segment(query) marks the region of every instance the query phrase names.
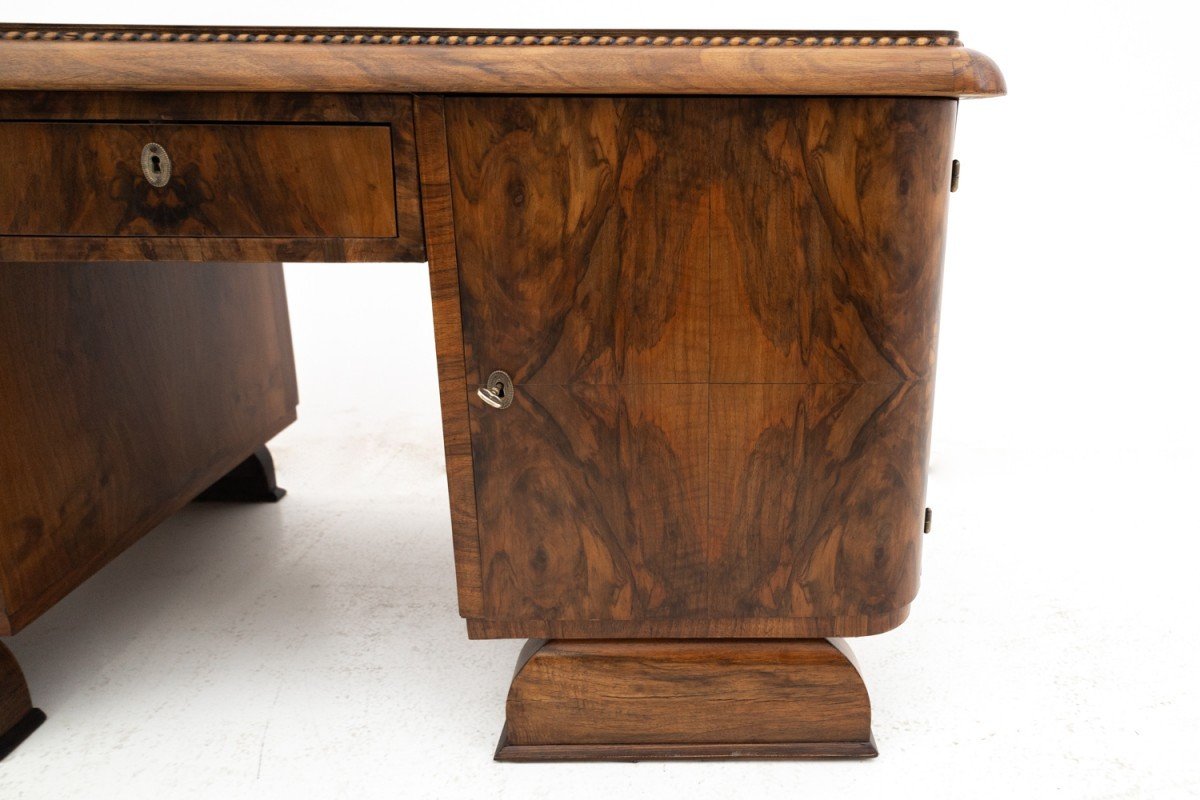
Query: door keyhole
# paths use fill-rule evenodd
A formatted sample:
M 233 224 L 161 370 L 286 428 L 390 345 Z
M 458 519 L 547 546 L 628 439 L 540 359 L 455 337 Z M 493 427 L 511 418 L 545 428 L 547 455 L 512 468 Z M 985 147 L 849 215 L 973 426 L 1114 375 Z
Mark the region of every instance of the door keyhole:
M 514 394 L 509 394 L 507 390 L 511 383 L 511 377 L 503 371 L 495 371 L 490 375 L 486 384 L 477 388 L 477 396 L 488 405 L 497 409 L 506 409 L 513 403 Z
M 151 186 L 158 188 L 165 186 L 171 178 L 171 160 L 165 149 L 161 145 L 152 142 L 144 146 L 141 155 L 141 165 L 144 177 Z

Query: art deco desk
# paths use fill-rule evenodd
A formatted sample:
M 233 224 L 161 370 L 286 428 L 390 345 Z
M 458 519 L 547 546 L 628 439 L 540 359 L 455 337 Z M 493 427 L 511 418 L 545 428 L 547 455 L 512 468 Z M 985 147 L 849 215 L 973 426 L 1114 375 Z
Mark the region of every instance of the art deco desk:
M 429 261 L 460 611 L 471 637 L 530 637 L 512 683 L 499 759 L 874 755 L 867 690 L 838 638 L 882 633 L 905 620 L 918 584 L 939 297 L 957 98 L 1004 94 L 995 65 L 948 33 L 489 32 L 47 28 L 6 26 L 0 40 L 0 634 L 17 633 L 154 526 L 194 498 L 278 499 L 264 443 L 294 420 L 297 398 L 281 261 Z M 9 749 L 40 722 L 11 653 L 0 645 L 0 726 Z

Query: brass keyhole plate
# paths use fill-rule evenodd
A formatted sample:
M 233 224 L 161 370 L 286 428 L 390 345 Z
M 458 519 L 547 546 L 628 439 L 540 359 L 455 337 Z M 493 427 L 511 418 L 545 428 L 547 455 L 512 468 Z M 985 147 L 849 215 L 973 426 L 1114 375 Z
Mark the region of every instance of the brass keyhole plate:
M 485 385 L 478 388 L 477 393 L 478 397 L 491 407 L 498 409 L 505 409 L 512 405 L 515 393 L 510 376 L 506 372 L 497 370 L 490 375 Z
M 169 182 L 171 175 L 171 161 L 166 151 L 161 145 L 152 142 L 144 146 L 141 156 L 141 167 L 146 180 L 154 187 L 161 188 Z

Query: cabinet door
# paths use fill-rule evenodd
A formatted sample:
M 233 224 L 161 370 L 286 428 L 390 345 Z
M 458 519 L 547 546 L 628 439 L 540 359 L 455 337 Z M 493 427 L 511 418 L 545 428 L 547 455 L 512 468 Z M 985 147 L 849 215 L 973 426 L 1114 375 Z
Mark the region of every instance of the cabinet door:
M 856 635 L 897 625 L 916 593 L 954 101 L 878 98 L 548 98 L 458 97 L 445 102 L 476 509 L 483 617 L 506 635 Z M 497 410 L 473 395 L 496 369 L 510 375 L 512 405 Z
M 470 410 L 485 612 L 492 618 L 635 619 L 696 614 L 704 600 L 708 403 L 707 186 L 694 155 L 704 144 L 686 116 L 697 111 L 678 99 L 455 98 L 447 100 L 447 124 L 468 386 L 483 384 L 494 369 L 511 375 L 515 401 L 502 411 L 472 399 Z

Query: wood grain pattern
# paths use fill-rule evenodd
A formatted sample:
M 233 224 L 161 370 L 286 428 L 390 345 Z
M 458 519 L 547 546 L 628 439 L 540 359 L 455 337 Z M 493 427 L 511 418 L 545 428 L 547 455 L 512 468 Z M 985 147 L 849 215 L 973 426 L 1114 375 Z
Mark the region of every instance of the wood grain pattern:
M 29 237 L 0 236 L 0 259 L 15 261 L 164 260 L 179 261 L 412 261 L 425 261 L 412 117 L 412 96 L 400 95 L 291 94 L 74 92 L 0 92 L 0 120 L 35 122 L 92 120 L 109 122 L 216 123 L 291 122 L 309 124 L 388 125 L 393 163 L 395 226 L 400 235 L 390 238 L 317 238 L 307 237 L 209 238 L 158 236 L 149 238 L 107 238 L 63 236 Z
M 700 760 L 791 760 L 857 758 L 873 758 L 879 754 L 873 741 L 845 742 L 721 744 L 712 743 L 654 744 L 510 745 L 502 735 L 494 760 L 506 762 L 592 762 L 611 761 L 620 762 Z
M 0 426 L 0 470 L 7 484 L 0 496 L 0 634 L 14 634 L 144 534 L 228 472 L 295 419 L 297 395 L 281 265 L 179 264 L 0 264 Z
M 810 99 L 726 100 L 715 115 L 714 141 L 723 143 L 713 168 L 716 183 L 712 204 L 712 380 L 716 382 L 890 382 L 925 378 L 933 373 L 956 103 L 951 100 Z
M 954 101 L 933 99 L 544 98 L 472 97 L 446 99 L 468 392 L 496 368 L 513 375 L 515 402 L 503 411 L 470 401 L 484 612 L 468 624 L 472 636 L 859 635 L 883 631 L 903 621 L 917 585 Z
M 913 601 L 918 588 L 932 399 L 932 384 L 923 381 L 886 384 L 722 384 L 711 387 L 710 448 L 710 509 L 708 535 L 709 593 L 706 608 L 716 617 L 836 618 L 846 615 L 877 618 Z
M 500 619 L 684 619 L 707 609 L 703 541 L 707 494 L 707 386 L 700 384 L 642 384 L 622 387 L 585 385 L 553 386 L 530 384 L 518 387 L 518 401 L 503 414 L 472 402 L 471 414 L 486 614 Z
M 595 638 L 599 639 L 644 638 L 822 638 L 837 636 L 849 637 L 875 635 L 894 629 L 908 618 L 912 606 L 906 605 L 885 614 L 870 616 L 842 615 L 824 618 L 780 617 L 695 618 L 620 620 L 523 619 L 513 620 L 468 618 L 466 622 L 469 637 L 473 639 L 524 638 L 532 633 L 535 638 Z
M 0 235 L 296 237 L 396 237 L 390 134 L 387 126 L 67 123 L 0 123 L 0 148 L 10 156 L 0 163 L 0 181 L 7 189 L 0 197 Z M 144 144 L 159 143 L 170 157 L 171 173 L 167 185 L 156 188 L 144 177 L 140 160 Z
M 393 30 L 129 28 L 125 30 L 10 26 L 0 45 L 0 89 L 68 90 L 329 91 L 449 93 L 514 93 L 848 95 L 991 96 L 1005 93 L 1004 79 L 991 59 L 964 47 L 948 32 L 662 31 L 397 31 Z
M 855 665 L 839 647 L 823 639 L 794 640 L 532 641 L 521 655 L 508 697 L 505 728 L 497 760 L 684 758 L 787 756 L 873 756 L 869 697 Z
M 706 146 L 701 110 L 680 99 L 602 99 L 565 102 L 560 98 L 513 99 L 476 97 L 447 100 L 468 379 L 480 384 L 493 369 L 505 369 L 517 384 L 703 382 L 708 374 L 707 239 L 708 210 L 702 166 L 693 155 Z
M 423 242 L 412 244 L 398 238 L 281 238 L 107 237 L 48 237 L 0 236 L 0 261 L 17 262 L 198 262 L 202 263 L 225 262 L 255 263 L 274 262 L 418 262 L 426 259 Z
M 415 105 L 422 207 L 425 218 L 426 249 L 428 253 L 443 430 L 460 614 L 466 617 L 484 614 L 482 569 L 468 411 L 458 262 L 454 236 L 454 210 L 452 206 L 444 103 L 442 97 L 416 97 Z
M 675 99 L 522 100 L 473 97 L 447 100 L 468 383 L 479 384 L 495 368 L 510 372 L 521 395 L 520 409 L 497 416 L 473 402 L 471 418 L 486 614 L 494 618 L 553 619 L 686 617 L 702 598 L 705 450 L 708 303 L 705 296 L 707 208 L 702 177 L 687 154 L 701 147 L 683 101 Z
M 286 93 L 272 92 L 141 92 L 89 90 L 81 91 L 0 91 L 0 118 L 8 120 L 50 120 L 65 121 L 96 120 L 134 122 L 240 122 L 355 123 L 409 122 L 397 126 L 396 134 L 407 144 L 397 150 L 411 149 L 414 133 L 411 123 L 413 98 L 407 94 Z M 415 189 L 416 165 L 410 162 L 408 173 Z

